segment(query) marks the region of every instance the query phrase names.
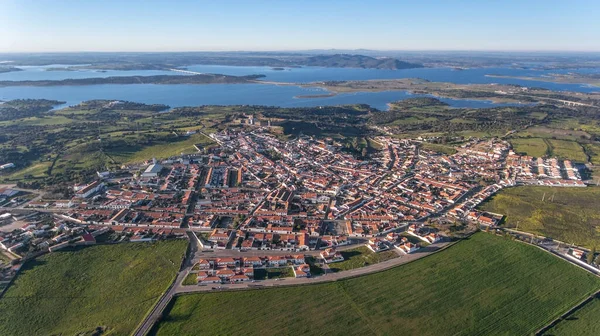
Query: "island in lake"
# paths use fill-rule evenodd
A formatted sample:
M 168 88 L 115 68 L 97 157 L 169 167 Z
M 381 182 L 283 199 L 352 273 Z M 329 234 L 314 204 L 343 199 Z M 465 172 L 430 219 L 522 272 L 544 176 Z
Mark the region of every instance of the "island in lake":
M 0 66 L 0 73 L 4 73 L 13 72 L 23 71 L 23 69 L 15 67 L 12 67 Z
M 589 74 L 571 73 L 566 74 L 551 74 L 543 76 L 516 76 L 500 75 L 494 74 L 486 75 L 486 77 L 497 78 L 503 78 L 536 81 L 557 83 L 568 84 L 587 84 L 595 86 L 600 86 L 600 74 Z
M 62 80 L 34 80 L 12 81 L 0 81 L 0 87 L 19 86 L 71 86 L 90 85 L 113 84 L 227 84 L 250 83 L 255 83 L 256 79 L 266 77 L 263 75 L 234 76 L 217 74 L 200 74 L 187 76 L 173 75 L 137 76 L 117 76 L 101 78 L 66 79 Z

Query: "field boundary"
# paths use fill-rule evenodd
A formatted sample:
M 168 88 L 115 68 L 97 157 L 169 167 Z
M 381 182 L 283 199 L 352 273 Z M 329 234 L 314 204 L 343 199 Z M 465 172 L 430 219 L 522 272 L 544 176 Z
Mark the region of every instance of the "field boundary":
M 600 296 L 600 290 L 599 290 L 588 297 L 581 302 L 576 305 L 560 316 L 547 325 L 538 330 L 535 334 L 537 336 L 542 336 L 545 332 L 549 330 L 560 322 L 565 320 L 566 318 L 579 310 L 584 307 L 589 303 Z

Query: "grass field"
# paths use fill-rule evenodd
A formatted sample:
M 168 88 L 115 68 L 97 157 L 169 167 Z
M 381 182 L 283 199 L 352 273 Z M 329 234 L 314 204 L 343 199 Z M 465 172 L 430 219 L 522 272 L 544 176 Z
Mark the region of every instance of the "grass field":
M 527 155 L 535 157 L 544 157 L 547 153 L 548 147 L 546 143 L 543 139 L 537 138 L 517 138 L 509 140 L 514 150 L 517 153 L 524 153 Z
M 357 248 L 341 252 L 345 260 L 341 262 L 333 263 L 329 265 L 330 269 L 335 272 L 348 270 L 362 267 L 378 263 L 387 260 L 395 258 L 400 256 L 394 251 L 386 251 L 375 253 L 364 246 L 362 246 Z
M 556 157 L 560 159 L 567 159 L 575 161 L 584 163 L 588 161 L 587 157 L 582 147 L 579 143 L 571 141 L 560 140 L 546 139 L 547 143 L 549 146 L 549 156 Z
M 546 336 L 583 336 L 590 335 L 588 336 L 600 335 L 600 321 L 598 317 L 600 316 L 600 298 L 596 298 L 582 307 L 582 308 L 569 315 L 566 319 L 561 321 L 555 326 L 543 334 Z
M 187 245 L 187 241 L 181 240 L 155 243 L 132 243 L 112 245 L 101 245 L 77 249 L 73 251 L 55 252 L 28 263 L 5 294 L 0 300 L 0 335 L 90 335 L 99 327 L 105 329 L 105 335 L 127 335 L 132 332 L 174 278 Z
M 375 274 L 323 284 L 259 290 L 185 295 L 176 298 L 172 307 L 154 333 L 160 335 L 363 335 L 522 335 L 531 334 L 592 293 L 600 287 L 600 279 L 554 256 L 534 247 L 487 233 L 480 233 L 441 252 L 408 264 Z
M 522 186 L 503 190 L 479 207 L 483 210 L 499 213 L 506 215 L 505 226 L 513 228 L 518 225 L 519 230 L 535 233 L 578 245 L 588 247 L 596 246 L 600 248 L 600 188 L 595 187 L 581 188 L 560 188 L 529 186 Z
M 600 165 L 600 145 L 598 144 L 587 144 L 583 145 L 586 151 L 586 152 L 590 157 L 590 162 L 595 165 Z
M 456 148 L 453 147 L 448 145 L 438 144 L 428 143 L 424 142 L 419 146 L 424 149 L 441 153 L 449 155 L 455 154 L 457 152 Z
M 196 285 L 198 284 L 197 277 L 197 273 L 189 273 L 184 279 L 182 283 L 182 285 L 187 286 L 192 285 Z
M 271 279 L 283 278 L 290 277 L 294 277 L 294 273 L 291 267 L 281 267 L 279 268 L 256 269 L 254 272 L 254 279 L 258 280 Z
M 180 140 L 162 144 L 158 144 L 146 147 L 124 147 L 108 153 L 112 158 L 119 162 L 125 163 L 140 162 L 154 158 L 161 159 L 167 158 L 173 156 L 181 155 L 181 153 L 188 154 L 198 152 L 194 147 L 195 144 L 208 144 L 212 143 L 212 140 L 201 134 L 195 134 Z

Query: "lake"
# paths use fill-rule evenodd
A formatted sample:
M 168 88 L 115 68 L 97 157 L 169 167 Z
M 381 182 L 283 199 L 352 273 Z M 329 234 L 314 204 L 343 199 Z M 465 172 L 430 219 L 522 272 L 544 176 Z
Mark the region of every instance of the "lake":
M 388 102 L 419 96 L 399 91 L 375 92 L 341 94 L 331 97 L 307 98 L 296 98 L 294 96 L 323 94 L 328 92 L 318 88 L 304 88 L 286 85 L 248 84 L 172 85 L 144 84 L 134 85 L 109 85 L 38 87 L 8 87 L 0 88 L 0 100 L 31 98 L 42 98 L 66 101 L 68 105 L 73 105 L 85 100 L 98 99 L 126 100 L 145 103 L 163 103 L 172 107 L 206 105 L 263 105 L 289 107 L 310 107 L 314 106 L 365 103 L 382 110 L 387 109 Z M 553 90 L 564 90 L 584 92 L 594 92 L 600 89 L 584 85 L 574 84 L 562 84 L 502 78 L 485 77 L 489 74 L 495 74 L 513 76 L 538 76 L 550 73 L 566 73 L 574 70 L 558 70 L 546 71 L 526 69 L 498 68 L 482 68 L 459 70 L 448 68 L 431 68 L 395 70 L 308 67 L 277 70 L 267 67 L 250 67 L 196 65 L 186 67 L 191 71 L 232 75 L 265 74 L 265 81 L 302 83 L 335 80 L 357 80 L 411 78 L 421 78 L 433 81 L 451 82 L 460 84 L 473 83 L 498 83 L 542 87 Z M 143 76 L 167 74 L 172 75 L 186 75 L 181 73 L 169 71 L 145 70 L 121 71 L 116 70 L 104 71 L 91 70 L 63 71 L 46 71 L 50 67 L 66 67 L 66 65 L 52 65 L 41 67 L 23 67 L 24 71 L 12 72 L 0 74 L 0 80 L 29 80 L 79 78 L 138 75 Z M 488 101 L 452 99 L 440 99 L 455 107 L 468 107 L 475 108 L 508 105 L 512 104 L 494 104 Z

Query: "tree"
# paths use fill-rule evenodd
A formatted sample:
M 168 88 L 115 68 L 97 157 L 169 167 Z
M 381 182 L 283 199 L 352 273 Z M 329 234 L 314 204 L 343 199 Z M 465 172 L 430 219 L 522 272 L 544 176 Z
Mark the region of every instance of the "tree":
M 594 257 L 596 252 L 596 248 L 597 247 L 593 246 L 589 253 L 587 255 L 587 262 L 588 264 L 592 264 L 594 260 Z

